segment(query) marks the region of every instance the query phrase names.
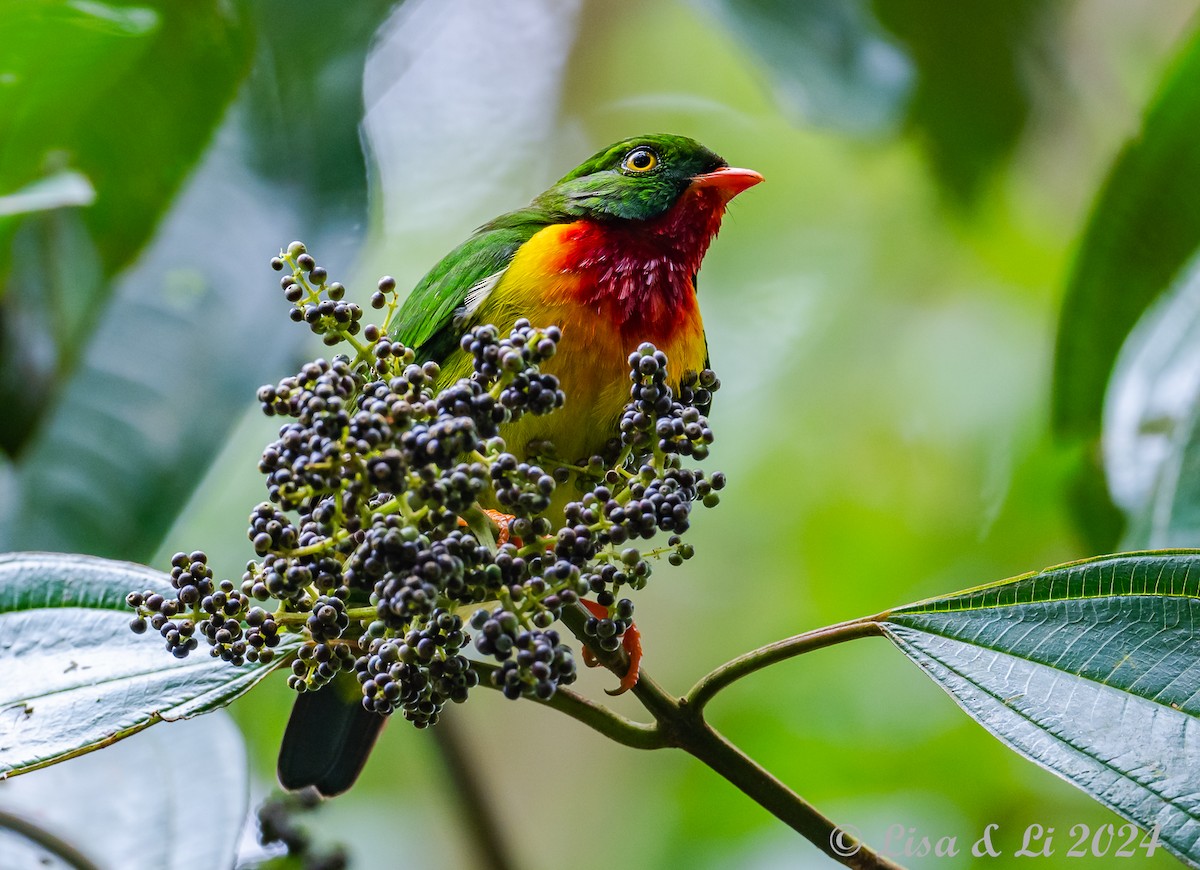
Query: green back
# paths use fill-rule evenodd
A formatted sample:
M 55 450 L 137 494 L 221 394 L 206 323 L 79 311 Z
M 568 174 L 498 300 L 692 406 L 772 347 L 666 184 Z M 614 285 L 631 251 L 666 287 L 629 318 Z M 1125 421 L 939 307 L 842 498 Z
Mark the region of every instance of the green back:
M 458 347 L 463 330 L 455 321 L 455 313 L 463 306 L 472 287 L 490 276 L 507 268 L 519 248 L 540 230 L 558 220 L 554 214 L 539 209 L 528 208 L 501 216 L 483 226 L 470 238 L 437 263 L 413 290 L 399 311 L 395 337 L 416 351 L 418 359 L 442 362 Z

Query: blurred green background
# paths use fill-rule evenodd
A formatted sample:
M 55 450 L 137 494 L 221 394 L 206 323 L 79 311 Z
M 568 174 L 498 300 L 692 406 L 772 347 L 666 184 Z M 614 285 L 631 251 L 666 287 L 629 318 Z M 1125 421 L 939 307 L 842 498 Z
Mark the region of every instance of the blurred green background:
M 736 202 L 703 268 L 700 292 L 713 363 L 724 382 L 711 418 L 718 438 L 710 463 L 730 476 L 721 506 L 695 519 L 696 558 L 677 570 L 664 565 L 637 602 L 649 673 L 674 692 L 734 655 L 790 634 L 1115 547 L 1118 536 L 1102 497 L 1080 523 L 1080 481 L 1095 445 L 1051 435 L 1055 337 L 1074 254 L 1101 184 L 1191 28 L 1191 2 L 787 2 L 769 0 L 465 2 L 64 3 L 41 0 L 0 7 L 0 32 L 23 33 L 0 53 L 0 249 L 0 548 L 75 550 L 166 566 L 171 552 L 203 547 L 220 573 L 237 578 L 251 553 L 244 518 L 263 494 L 256 456 L 275 428 L 257 412 L 252 392 L 320 350 L 289 322 L 267 258 L 296 237 L 361 301 L 384 272 L 409 285 L 484 219 L 522 204 L 600 146 L 640 131 L 688 134 L 768 180 Z M 1010 855 L 1026 826 L 1120 823 L 1093 800 L 1006 750 L 883 640 L 864 640 L 785 663 L 736 685 L 710 708 L 714 725 L 825 812 L 883 848 L 889 827 L 957 838 L 966 858 L 904 860 L 912 866 L 967 866 L 970 843 L 997 822 L 996 844 Z M 823 867 L 826 859 L 709 771 L 681 753 L 625 750 L 557 713 L 481 690 L 470 704 L 450 710 L 520 867 Z M 373 866 L 453 868 L 475 860 L 431 736 L 394 722 L 356 789 L 324 809 L 314 824 Z M 280 677 L 233 704 L 262 790 L 269 787 L 290 696 Z M 597 697 L 613 676 L 587 672 L 578 688 Z M 612 706 L 636 718 L 639 705 L 623 697 Z

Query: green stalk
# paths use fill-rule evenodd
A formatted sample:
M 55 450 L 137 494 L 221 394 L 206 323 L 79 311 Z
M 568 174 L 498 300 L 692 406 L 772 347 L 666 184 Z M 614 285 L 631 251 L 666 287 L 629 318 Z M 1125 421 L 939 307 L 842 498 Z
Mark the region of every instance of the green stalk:
M 698 712 L 702 711 L 709 701 L 720 691 L 736 681 L 761 669 L 795 656 L 828 646 L 862 637 L 882 635 L 879 615 L 857 619 L 812 631 L 766 645 L 729 661 L 700 679 L 684 698 Z
M 487 870 L 516 870 L 517 866 L 503 834 L 503 825 L 490 803 L 463 741 L 451 717 L 442 719 L 432 731 L 439 754 L 465 821 L 467 830 L 475 844 L 478 866 Z

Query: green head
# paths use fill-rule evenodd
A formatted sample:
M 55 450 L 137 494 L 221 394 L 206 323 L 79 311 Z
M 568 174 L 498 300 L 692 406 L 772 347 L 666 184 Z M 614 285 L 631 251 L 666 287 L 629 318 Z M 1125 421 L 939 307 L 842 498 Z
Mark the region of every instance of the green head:
M 686 192 L 702 187 L 713 187 L 721 191 L 725 200 L 762 179 L 760 175 L 749 170 L 730 169 L 724 159 L 689 137 L 667 134 L 653 134 L 626 139 L 599 152 L 566 175 L 553 187 L 537 198 L 536 203 L 574 216 L 602 219 L 650 220 L 666 213 Z

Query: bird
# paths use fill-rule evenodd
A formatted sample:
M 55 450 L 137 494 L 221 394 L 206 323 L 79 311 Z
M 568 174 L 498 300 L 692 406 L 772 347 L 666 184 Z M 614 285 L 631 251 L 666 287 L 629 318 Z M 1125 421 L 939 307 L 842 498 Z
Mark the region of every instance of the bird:
M 492 324 L 504 335 L 522 317 L 539 327 L 558 326 L 562 335 L 559 352 L 540 367 L 558 378 L 567 406 L 551 415 L 526 415 L 501 430 L 509 452 L 523 458 L 532 445 L 548 442 L 567 461 L 596 454 L 618 433 L 620 416 L 629 396 L 628 355 L 646 341 L 667 354 L 676 389 L 683 374 L 709 368 L 708 348 L 697 296 L 697 273 L 732 198 L 764 180 L 757 171 L 734 167 L 692 138 L 672 134 L 652 134 L 623 139 L 589 157 L 525 207 L 490 220 L 437 263 L 412 290 L 394 318 L 393 338 L 414 351 L 418 360 L 439 363 L 438 388 L 472 374 L 472 356 L 460 345 L 464 333 L 481 324 Z M 277 771 L 281 785 L 289 791 L 312 787 L 327 798 L 350 789 L 363 767 L 386 718 L 363 708 L 357 682 L 351 677 L 298 696 L 282 740 Z M 549 509 L 561 512 L 562 498 Z

